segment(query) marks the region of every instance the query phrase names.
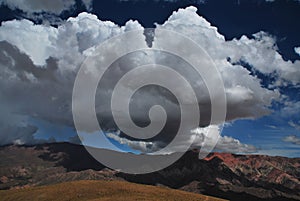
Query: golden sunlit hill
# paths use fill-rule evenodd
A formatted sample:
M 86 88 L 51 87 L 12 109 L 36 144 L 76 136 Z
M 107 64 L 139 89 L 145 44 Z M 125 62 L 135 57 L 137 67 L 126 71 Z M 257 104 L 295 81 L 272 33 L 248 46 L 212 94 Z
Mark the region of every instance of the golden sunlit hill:
M 169 188 L 137 184 L 121 181 L 98 181 L 87 180 L 83 181 L 77 181 L 61 183 L 59 184 L 46 186 L 25 188 L 21 189 L 5 190 L 0 191 L 0 201 L 32 201 L 36 200 L 41 201 L 51 201 L 56 200 L 56 201 L 79 200 L 108 201 L 132 201 L 136 200 L 151 201 L 165 200 L 174 201 L 221 201 L 222 199 L 215 198 L 198 194 L 186 192 L 179 190 L 167 189 Z

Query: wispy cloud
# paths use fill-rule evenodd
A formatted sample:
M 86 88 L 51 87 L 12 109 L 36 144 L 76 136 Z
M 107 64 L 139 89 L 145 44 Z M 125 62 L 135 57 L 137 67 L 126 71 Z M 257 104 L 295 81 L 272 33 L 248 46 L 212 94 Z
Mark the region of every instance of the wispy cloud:
M 292 143 L 293 144 L 300 145 L 300 137 L 299 137 L 295 135 L 290 135 L 285 137 L 284 136 L 283 141 Z
M 298 130 L 300 130 L 300 121 L 297 122 L 299 123 L 297 123 L 293 121 L 289 121 L 288 124 Z
M 267 127 L 273 129 L 278 129 L 278 127 L 274 125 L 264 125 Z

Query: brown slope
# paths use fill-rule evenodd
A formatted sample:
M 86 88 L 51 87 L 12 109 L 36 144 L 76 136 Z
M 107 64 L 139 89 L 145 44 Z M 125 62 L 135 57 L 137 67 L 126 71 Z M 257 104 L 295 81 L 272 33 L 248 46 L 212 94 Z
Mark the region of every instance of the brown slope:
M 114 175 L 114 171 L 109 170 L 99 163 L 88 154 L 83 146 L 66 143 L 54 143 L 52 144 L 48 144 L 33 146 L 10 146 L 0 147 L 0 189 L 18 188 L 24 186 L 32 186 L 49 184 L 77 180 L 95 179 L 108 180 L 117 179 Z
M 109 201 L 132 201 L 136 200 L 153 201 L 163 200 L 168 201 L 221 201 L 222 199 L 215 198 L 193 193 L 165 188 L 131 183 L 122 181 L 77 181 L 73 182 L 70 182 L 47 186 L 26 188 L 27 189 L 11 190 L 0 191 L 0 200 L 5 201 L 15 201 L 19 200 L 26 201 L 32 201 L 36 200 L 41 201 L 51 201 L 55 200 L 60 201 L 78 200 Z

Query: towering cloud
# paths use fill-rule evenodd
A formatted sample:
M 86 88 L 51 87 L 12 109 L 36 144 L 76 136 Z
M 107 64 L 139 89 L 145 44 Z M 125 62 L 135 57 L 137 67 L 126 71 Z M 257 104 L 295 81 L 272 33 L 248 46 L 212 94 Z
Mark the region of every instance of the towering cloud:
M 73 126 L 71 107 L 73 85 L 78 69 L 86 57 L 92 54 L 96 46 L 108 39 L 131 30 L 143 29 L 139 22 L 131 20 L 121 27 L 111 21 L 101 21 L 94 15 L 86 13 L 81 13 L 77 17 L 68 19 L 56 28 L 44 25 L 37 25 L 27 20 L 15 20 L 2 23 L 0 30 L 0 93 L 0 107 L 5 108 L 5 112 L 0 114 L 0 118 L 3 123 L 0 127 L 0 143 L 5 144 L 20 139 L 20 131 L 7 131 L 8 122 L 4 120 L 11 115 L 16 122 L 12 125 L 21 125 L 20 128 L 25 128 L 31 124 L 27 117 L 42 119 L 52 123 Z M 292 62 L 283 60 L 277 49 L 275 39 L 266 33 L 260 32 L 255 34 L 251 40 L 245 36 L 228 41 L 206 20 L 197 14 L 194 6 L 174 12 L 165 23 L 156 27 L 178 32 L 193 40 L 209 54 L 215 63 L 223 79 L 227 97 L 227 114 L 226 121 L 242 118 L 257 118 L 270 112 L 269 107 L 273 100 L 278 100 L 280 94 L 275 88 L 279 85 L 286 83 L 295 85 L 299 84 L 300 79 L 299 61 Z M 106 116 L 105 122 L 109 125 L 112 120 L 108 114 L 110 111 L 109 102 L 105 101 L 111 95 L 115 82 L 125 73 L 147 60 L 153 63 L 162 62 L 171 66 L 181 64 L 179 71 L 185 72 L 193 87 L 197 89 L 205 88 L 205 84 L 201 78 L 195 77 L 182 62 L 164 55 L 155 53 L 141 52 L 127 56 L 128 58 L 117 61 L 104 79 L 97 93 L 96 111 L 100 117 Z M 131 111 L 131 117 L 140 123 L 148 121 L 148 112 L 149 106 L 164 102 L 171 112 L 169 118 L 178 120 L 177 108 L 178 106 L 172 95 L 164 90 L 155 87 L 138 93 L 133 99 L 135 105 Z M 157 138 L 155 142 L 139 141 L 127 138 L 123 134 L 117 135 L 108 136 L 135 148 L 137 143 L 145 150 L 152 147 L 156 148 L 162 146 L 166 140 L 162 137 Z M 222 137 L 221 142 L 226 145 L 217 145 L 220 149 L 232 151 L 232 147 L 241 152 L 255 149 L 252 147 L 248 147 L 229 137 Z M 197 94 L 201 111 L 201 117 L 210 116 L 210 105 L 209 94 L 198 90 Z M 262 86 L 260 79 L 254 76 L 241 64 L 246 63 L 256 70 L 267 76 L 273 77 L 275 81 L 267 88 Z M 73 3 L 67 0 L 67 4 L 52 8 L 53 12 L 59 13 Z M 15 136 L 8 141 L 6 135 Z M 153 43 L 158 39 L 154 32 Z M 43 10 L 42 6 L 33 9 Z M 124 40 L 124 48 L 128 45 Z M 31 133 L 36 132 L 32 128 Z M 200 126 L 208 126 L 204 124 Z

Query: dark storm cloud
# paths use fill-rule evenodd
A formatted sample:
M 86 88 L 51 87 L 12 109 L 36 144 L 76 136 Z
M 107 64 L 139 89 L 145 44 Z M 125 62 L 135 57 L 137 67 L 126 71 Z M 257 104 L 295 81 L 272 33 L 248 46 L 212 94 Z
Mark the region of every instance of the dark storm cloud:
M 36 0 L 20 0 L 16 1 L 4 0 L 0 0 L 0 5 L 5 5 L 9 7 L 9 8 L 13 10 L 17 9 L 21 10 L 26 13 L 30 14 L 37 13 L 52 13 L 58 15 L 62 13 L 64 11 L 72 9 L 73 6 L 75 6 L 76 2 L 75 0 L 42 0 L 44 1 Z M 92 0 L 84 0 L 82 1 L 87 8 L 91 8 Z
M 44 1 L 36 0 L 19 0 L 15 1 L 5 0 L 0 0 L 0 6 L 7 6 L 14 14 L 14 11 L 18 11 L 17 18 L 23 18 L 30 19 L 34 21 L 39 23 L 57 25 L 63 22 L 64 17 L 64 13 L 70 13 L 74 12 L 78 9 L 82 9 L 90 11 L 92 10 L 92 0 L 42 0 Z

